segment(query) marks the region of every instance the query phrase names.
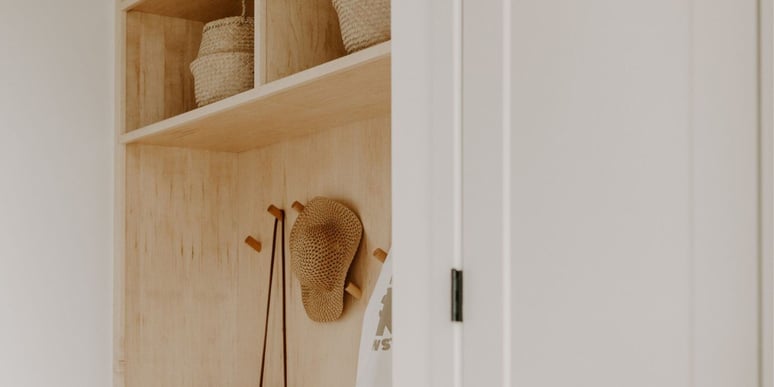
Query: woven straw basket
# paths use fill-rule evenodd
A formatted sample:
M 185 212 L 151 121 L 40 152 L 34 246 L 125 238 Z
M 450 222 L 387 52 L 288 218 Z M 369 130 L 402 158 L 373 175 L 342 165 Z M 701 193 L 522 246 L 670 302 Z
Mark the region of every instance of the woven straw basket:
M 207 105 L 247 90 L 254 88 L 254 18 L 238 16 L 213 21 L 205 25 L 201 45 L 197 59 L 189 65 L 194 77 L 196 102 L 199 107 Z
M 344 45 L 348 53 L 352 53 L 391 39 L 390 25 L 390 0 L 333 0 L 333 4 L 338 14 Z

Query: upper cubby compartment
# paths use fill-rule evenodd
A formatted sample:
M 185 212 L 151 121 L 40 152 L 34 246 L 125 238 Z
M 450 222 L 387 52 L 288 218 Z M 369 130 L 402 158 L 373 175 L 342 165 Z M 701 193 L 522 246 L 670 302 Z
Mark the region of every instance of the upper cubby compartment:
M 241 15 L 242 7 L 240 0 L 123 0 L 120 4 L 124 17 L 124 59 L 123 126 L 121 133 L 126 134 L 153 126 L 197 109 L 194 88 L 194 81 L 189 65 L 196 59 L 201 41 L 203 28 L 206 23 L 226 17 Z M 255 89 L 341 57 L 345 55 L 337 15 L 330 0 L 248 0 L 247 15 L 255 18 Z M 237 95 L 234 101 L 244 102 Z M 243 94 L 257 91 L 249 90 Z
M 319 131 L 390 114 L 391 101 L 390 46 L 387 42 L 300 72 L 212 104 L 147 126 L 121 136 L 121 142 L 127 144 L 133 143 L 235 152 L 241 152 Z

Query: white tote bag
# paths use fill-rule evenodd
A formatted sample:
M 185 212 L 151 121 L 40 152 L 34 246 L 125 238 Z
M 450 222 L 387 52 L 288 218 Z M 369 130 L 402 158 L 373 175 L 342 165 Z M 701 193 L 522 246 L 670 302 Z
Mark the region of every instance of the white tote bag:
M 392 387 L 392 336 L 391 327 L 392 317 L 391 313 L 392 295 L 392 259 L 389 255 L 384 264 L 380 275 L 365 312 L 361 336 L 357 380 L 356 387 Z

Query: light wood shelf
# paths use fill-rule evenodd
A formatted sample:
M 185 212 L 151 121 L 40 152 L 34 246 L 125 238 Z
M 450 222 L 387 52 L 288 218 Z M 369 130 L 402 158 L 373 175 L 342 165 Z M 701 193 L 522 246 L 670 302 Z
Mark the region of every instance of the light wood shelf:
M 125 144 L 145 144 L 235 152 L 241 152 L 322 130 L 341 126 L 389 114 L 390 110 L 390 66 L 391 50 L 390 41 L 359 52 L 331 61 L 218 102 L 150 125 L 121 135 L 121 142 Z

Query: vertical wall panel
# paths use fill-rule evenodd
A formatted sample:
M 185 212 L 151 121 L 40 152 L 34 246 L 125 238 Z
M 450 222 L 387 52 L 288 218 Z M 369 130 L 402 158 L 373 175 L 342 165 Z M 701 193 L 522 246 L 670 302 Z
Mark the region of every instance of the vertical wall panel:
M 691 386 L 692 259 L 691 254 L 692 137 L 691 118 L 691 2 L 670 0 L 646 1 L 592 1 L 520 2 L 513 10 L 512 192 L 513 294 L 513 368 L 515 386 Z
M 774 235 L 774 0 L 761 0 L 759 11 L 759 51 L 760 103 L 760 136 L 759 140 L 760 158 L 760 192 L 761 236 Z M 761 275 L 760 310 L 761 322 L 760 326 L 761 360 L 761 378 L 760 383 L 761 387 L 774 387 L 774 238 L 761 237 L 761 264 L 759 268 Z
M 464 9 L 464 267 L 466 272 L 465 385 L 558 386 L 756 386 L 758 382 L 758 162 L 757 5 L 756 1 L 614 0 L 495 1 L 467 2 Z M 498 273 L 510 269 L 510 277 Z
M 742 387 L 758 386 L 758 290 L 758 141 L 757 0 L 716 0 L 694 2 L 694 97 L 693 101 L 694 123 L 694 209 L 695 320 L 694 324 L 695 346 L 694 369 L 696 386 L 707 387 L 737 386 Z

